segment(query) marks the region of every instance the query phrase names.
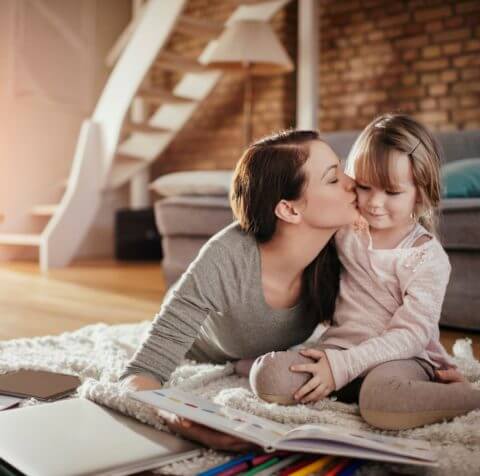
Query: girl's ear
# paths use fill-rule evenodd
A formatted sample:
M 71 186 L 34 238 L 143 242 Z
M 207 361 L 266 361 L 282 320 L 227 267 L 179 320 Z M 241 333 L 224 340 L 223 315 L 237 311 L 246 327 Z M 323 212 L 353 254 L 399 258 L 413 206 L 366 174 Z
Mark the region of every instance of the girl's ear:
M 299 211 L 295 207 L 293 203 L 286 200 L 282 200 L 278 202 L 274 210 L 276 217 L 288 223 L 296 224 L 301 221 L 301 215 Z

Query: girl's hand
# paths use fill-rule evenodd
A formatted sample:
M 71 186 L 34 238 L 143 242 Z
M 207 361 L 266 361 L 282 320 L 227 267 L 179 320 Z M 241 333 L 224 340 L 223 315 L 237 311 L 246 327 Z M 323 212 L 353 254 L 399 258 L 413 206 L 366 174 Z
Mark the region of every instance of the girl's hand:
M 174 434 L 178 434 L 185 438 L 201 444 L 207 447 L 219 450 L 235 452 L 241 452 L 251 450 L 257 447 L 253 444 L 230 435 L 222 433 L 173 414 L 162 410 L 158 410 L 158 415 L 164 419 L 168 427 Z
M 440 369 L 435 371 L 436 380 L 441 383 L 447 383 L 464 382 L 468 382 L 465 378 L 462 373 L 455 368 L 450 368 L 448 369 Z
M 303 355 L 314 359 L 318 361 L 311 364 L 300 364 L 291 366 L 289 370 L 296 372 L 308 372 L 312 374 L 312 378 L 302 387 L 294 395 L 295 400 L 305 403 L 314 402 L 322 399 L 328 396 L 335 388 L 335 384 L 328 359 L 324 352 L 316 349 L 308 349 L 299 351 Z

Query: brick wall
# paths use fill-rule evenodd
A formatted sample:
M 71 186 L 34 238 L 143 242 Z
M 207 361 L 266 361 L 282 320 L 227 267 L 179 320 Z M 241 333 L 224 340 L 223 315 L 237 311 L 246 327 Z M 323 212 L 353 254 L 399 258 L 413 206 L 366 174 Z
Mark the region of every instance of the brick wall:
M 434 130 L 480 128 L 480 0 L 320 0 L 320 21 L 319 128 L 323 131 L 358 129 L 363 127 L 377 114 L 388 111 L 400 111 L 412 114 Z M 223 79 L 153 168 L 152 177 L 175 170 L 228 168 L 234 165 L 243 148 L 242 110 L 243 84 L 241 79 L 229 75 Z M 258 137 L 295 124 L 295 73 L 289 75 L 254 79 L 253 137 Z M 293 1 L 287 8 L 278 14 L 271 23 L 294 62 L 296 58 L 297 1 Z M 189 0 L 186 14 L 223 22 L 233 11 L 237 2 L 230 0 Z M 186 56 L 198 56 L 208 40 L 177 34 L 172 37 L 168 49 Z M 173 86 L 179 77 L 154 68 L 153 83 Z
M 351 0 L 347 1 L 321 0 L 320 27 L 321 32 L 319 90 L 319 124 L 322 131 L 363 128 L 377 113 L 394 110 L 412 114 L 433 129 L 444 130 L 480 127 L 480 0 L 422 0 Z
M 238 75 L 226 74 L 203 104 L 199 106 L 193 117 L 184 127 L 161 158 L 153 167 L 152 177 L 175 170 L 214 169 L 232 168 L 238 159 L 244 148 L 243 123 L 243 79 Z M 295 72 L 285 75 L 253 78 L 253 96 L 252 133 L 254 139 L 279 129 L 293 126 L 295 121 Z M 235 9 L 238 2 L 230 0 L 189 0 L 185 14 L 223 23 Z M 286 48 L 293 61 L 296 56 L 296 7 L 295 3 L 279 12 L 272 20 L 271 24 L 281 42 Z M 207 38 L 192 37 L 182 34 L 175 34 L 167 46 L 167 50 L 187 57 L 197 57 L 208 42 Z M 180 78 L 175 74 L 166 73 L 154 67 L 152 77 L 153 84 L 172 87 Z

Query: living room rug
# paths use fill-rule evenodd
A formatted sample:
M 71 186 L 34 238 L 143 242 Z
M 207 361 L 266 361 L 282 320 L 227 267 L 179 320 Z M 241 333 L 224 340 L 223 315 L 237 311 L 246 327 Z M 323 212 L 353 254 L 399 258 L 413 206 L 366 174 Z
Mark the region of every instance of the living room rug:
M 363 421 L 359 413 L 358 405 L 342 403 L 326 399 L 311 405 L 300 405 L 287 407 L 266 403 L 257 399 L 249 389 L 248 380 L 234 374 L 232 364 L 221 365 L 201 364 L 185 361 L 171 376 L 167 386 L 177 386 L 208 398 L 218 403 L 293 426 L 305 423 L 326 423 L 373 431 L 381 433 L 430 441 L 433 448 L 438 451 L 440 465 L 436 468 L 420 468 L 412 466 L 370 462 L 355 473 L 361 475 L 411 474 L 431 476 L 448 475 L 480 475 L 480 409 L 449 421 L 403 431 L 386 431 L 376 430 Z M 126 397 L 126 388 L 117 381 L 125 365 L 132 356 L 149 329 L 150 320 L 137 324 L 109 326 L 102 324 L 91 325 L 75 331 L 55 336 L 21 339 L 0 342 L 0 374 L 22 368 L 54 371 L 78 375 L 82 382 L 77 394 L 136 418 L 161 430 L 168 430 L 154 411 Z M 227 460 L 227 454 L 206 449 L 199 457 L 166 466 L 157 471 L 162 474 L 183 475 L 192 474 Z M 480 388 L 480 362 L 475 359 L 472 351 L 471 339 L 457 339 L 453 349 L 453 357 L 460 370 L 475 387 Z M 33 398 L 22 402 L 22 406 L 38 404 Z

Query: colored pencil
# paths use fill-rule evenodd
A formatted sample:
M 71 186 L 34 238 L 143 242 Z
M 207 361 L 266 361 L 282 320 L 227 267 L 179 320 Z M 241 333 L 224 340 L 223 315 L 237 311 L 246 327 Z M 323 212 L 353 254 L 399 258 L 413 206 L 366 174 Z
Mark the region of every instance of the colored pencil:
M 364 464 L 365 464 L 365 460 L 354 460 L 354 461 L 339 473 L 338 476 L 350 476 L 354 474 L 358 468 Z
M 258 455 L 253 452 L 247 454 L 240 457 L 234 458 L 227 462 L 217 466 L 211 468 L 198 474 L 197 476 L 214 476 L 219 474 L 224 471 L 244 462 L 252 460 Z
M 270 476 L 278 472 L 282 469 L 294 463 L 304 456 L 301 454 L 297 454 L 285 458 L 274 465 L 268 468 L 264 469 L 259 473 L 255 476 Z
M 268 460 L 276 456 L 275 452 L 274 453 L 266 454 L 257 456 L 251 460 L 242 462 L 220 473 L 217 473 L 217 476 L 232 476 L 248 470 L 263 463 Z
M 348 459 L 342 459 L 337 463 L 332 466 L 325 474 L 324 476 L 338 476 L 341 471 L 350 464 L 352 460 Z
M 302 468 L 295 472 L 291 473 L 291 476 L 307 476 L 316 471 L 323 468 L 333 460 L 333 456 L 325 456 Z
M 277 463 L 281 459 L 278 457 L 274 457 L 259 465 L 254 467 L 248 471 L 247 471 L 243 473 L 239 473 L 243 476 L 251 476 L 255 475 L 264 469 L 265 469 Z
M 289 467 L 287 467 L 281 472 L 279 476 L 288 476 L 292 474 L 295 471 L 306 466 L 316 459 L 314 456 L 310 455 L 304 455 L 304 457 L 299 461 L 293 465 Z

